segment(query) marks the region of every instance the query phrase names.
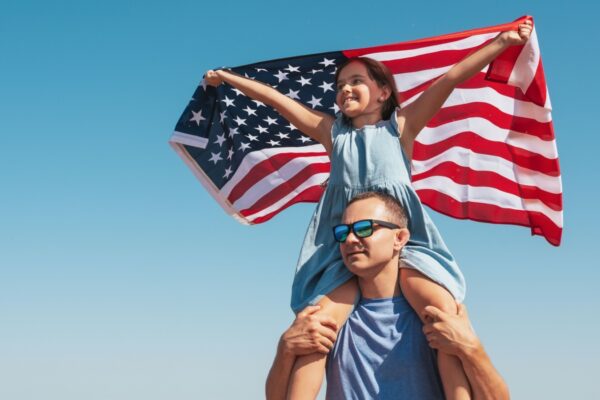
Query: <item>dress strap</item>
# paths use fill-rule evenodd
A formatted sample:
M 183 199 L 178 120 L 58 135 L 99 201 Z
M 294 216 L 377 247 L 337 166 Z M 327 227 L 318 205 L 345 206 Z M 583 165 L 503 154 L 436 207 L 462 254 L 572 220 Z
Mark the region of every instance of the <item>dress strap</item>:
M 398 106 L 394 111 L 390 117 L 390 123 L 393 128 L 393 132 L 395 132 L 396 133 L 398 138 L 401 138 L 402 134 L 398 127 L 397 118 L 398 112 L 400 109 Z

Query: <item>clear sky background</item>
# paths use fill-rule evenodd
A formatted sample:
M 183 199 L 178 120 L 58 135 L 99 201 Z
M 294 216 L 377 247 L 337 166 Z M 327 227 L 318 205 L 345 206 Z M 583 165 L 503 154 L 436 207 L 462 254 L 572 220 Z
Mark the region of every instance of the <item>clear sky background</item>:
M 488 1 L 484 2 L 318 1 L 56 1 L 2 0 L 0 7 L 0 398 L 9 400 L 260 399 L 278 337 L 292 320 L 289 299 L 294 266 L 313 204 L 295 205 L 264 225 L 244 227 L 223 212 L 166 142 L 205 70 L 220 65 L 234 66 L 281 57 L 385 44 L 508 22 L 528 13 L 535 18 L 551 98 L 564 187 L 565 225 L 562 245 L 556 249 L 524 228 L 459 221 L 431 212 L 468 282 L 467 303 L 473 323 L 516 399 L 600 399 L 597 376 L 600 348 L 598 242 L 598 126 L 598 6 L 586 1 Z

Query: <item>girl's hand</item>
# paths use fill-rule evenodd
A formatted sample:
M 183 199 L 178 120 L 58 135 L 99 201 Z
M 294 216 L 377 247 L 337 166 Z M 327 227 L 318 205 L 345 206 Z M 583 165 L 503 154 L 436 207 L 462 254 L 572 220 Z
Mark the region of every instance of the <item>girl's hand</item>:
M 208 71 L 207 71 L 204 77 L 205 82 L 209 85 L 217 87 L 218 86 L 223 82 L 223 80 L 219 75 L 219 71 L 210 70 Z
M 525 43 L 529 40 L 532 30 L 532 24 L 530 20 L 526 20 L 523 24 L 519 24 L 517 31 L 509 31 L 503 32 L 500 36 L 505 42 L 508 46 L 521 45 Z

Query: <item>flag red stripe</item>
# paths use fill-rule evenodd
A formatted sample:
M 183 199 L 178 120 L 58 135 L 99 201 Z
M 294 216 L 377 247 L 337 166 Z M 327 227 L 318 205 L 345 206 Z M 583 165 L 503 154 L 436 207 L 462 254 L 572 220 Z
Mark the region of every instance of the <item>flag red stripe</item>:
M 269 207 L 293 191 L 312 176 L 319 173 L 327 173 L 330 169 L 330 162 L 325 163 L 314 163 L 307 166 L 301 170 L 294 176 L 283 183 L 275 187 L 269 192 L 264 195 L 259 199 L 249 208 L 239 211 L 244 216 L 249 216 Z
M 470 79 L 458 85 L 457 88 L 470 89 L 490 88 L 502 95 L 522 101 L 530 102 L 534 102 L 529 98 L 517 87 L 486 79 L 486 73 L 480 72 Z M 420 85 L 408 90 L 399 92 L 400 99 L 405 100 L 409 99 L 425 90 L 436 78 L 425 82 Z
M 283 210 L 294 204 L 301 202 L 318 202 L 323 193 L 323 188 L 320 184 L 315 186 L 312 186 L 306 189 L 297 196 L 296 196 L 287 203 L 280 208 L 270 213 L 263 216 L 257 218 L 251 221 L 252 224 L 256 224 L 261 223 L 267 221 Z
M 503 208 L 495 205 L 473 202 L 460 202 L 447 195 L 433 190 L 425 189 L 416 191 L 423 203 L 444 214 L 459 219 L 469 219 L 482 222 L 486 222 L 502 224 L 510 224 L 531 227 L 532 234 L 544 236 L 551 244 L 556 246 L 560 245 L 562 232 L 562 228 L 553 223 L 548 217 L 539 212 L 531 212 L 520 210 L 515 210 Z
M 372 47 L 347 50 L 342 52 L 348 57 L 358 57 L 366 54 L 398 50 L 406 50 L 458 40 L 470 36 L 488 33 L 501 32 L 509 30 L 518 30 L 518 25 L 527 20 L 531 20 L 531 16 L 523 16 L 510 23 L 497 25 L 492 27 L 472 29 L 460 32 L 422 39 L 399 43 Z
M 259 181 L 268 175 L 280 169 L 284 165 L 296 158 L 301 158 L 317 156 L 324 156 L 328 153 L 320 152 L 303 153 L 289 152 L 283 152 L 272 156 L 254 165 L 247 173 L 231 192 L 228 197 L 229 202 L 233 204 L 236 201 L 249 189 Z
M 533 119 L 529 118 L 506 114 L 491 104 L 482 102 L 472 102 L 472 103 L 450 106 L 442 108 L 428 123 L 426 127 L 434 128 L 450 122 L 475 117 L 483 118 L 500 128 L 512 130 L 521 133 L 535 136 L 543 140 L 550 141 L 554 140 L 554 133 L 552 121 L 546 122 L 540 122 Z
M 463 59 L 474 50 L 486 44 L 486 42 L 481 45 L 471 48 L 456 50 L 447 50 L 413 56 L 400 59 L 388 60 L 382 61 L 390 70 L 393 74 L 406 73 L 451 66 Z
M 412 176 L 412 181 L 415 182 L 429 177 L 438 176 L 445 176 L 457 183 L 460 184 L 478 187 L 492 187 L 507 193 L 526 199 L 538 199 L 555 211 L 561 211 L 563 206 L 562 201 L 562 195 L 545 191 L 538 187 L 520 184 L 494 172 L 490 171 L 481 171 L 473 170 L 467 167 L 461 166 L 453 162 L 450 161 L 441 163 L 427 171 Z
M 446 139 L 432 144 L 424 144 L 419 142 L 415 142 L 413 152 L 413 159 L 421 161 L 431 158 L 453 147 L 460 147 L 469 149 L 476 153 L 495 156 L 503 158 L 520 166 L 528 169 L 538 171 L 548 175 L 555 176 L 560 175 L 558 162 L 557 159 L 550 159 L 538 154 L 505 143 L 488 140 L 473 132 L 462 132 Z
M 545 104 L 546 100 L 547 90 L 542 64 L 542 60 L 540 59 L 532 82 L 526 92 L 527 97 L 531 98 L 532 100 L 538 104 Z

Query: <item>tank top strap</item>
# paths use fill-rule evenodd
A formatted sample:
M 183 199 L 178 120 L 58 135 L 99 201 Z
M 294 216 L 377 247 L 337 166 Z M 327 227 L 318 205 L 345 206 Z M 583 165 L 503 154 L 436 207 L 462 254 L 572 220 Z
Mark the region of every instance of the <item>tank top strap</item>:
M 336 118 L 332 126 L 331 131 L 331 135 L 332 143 L 334 142 L 337 136 L 344 132 L 348 129 L 346 122 L 345 123 L 343 113 L 339 112 L 336 114 Z
M 398 112 L 400 109 L 398 106 L 394 111 L 390 117 L 389 121 L 391 128 L 391 132 L 395 134 L 398 139 L 401 138 L 402 134 L 398 126 L 397 117 Z

